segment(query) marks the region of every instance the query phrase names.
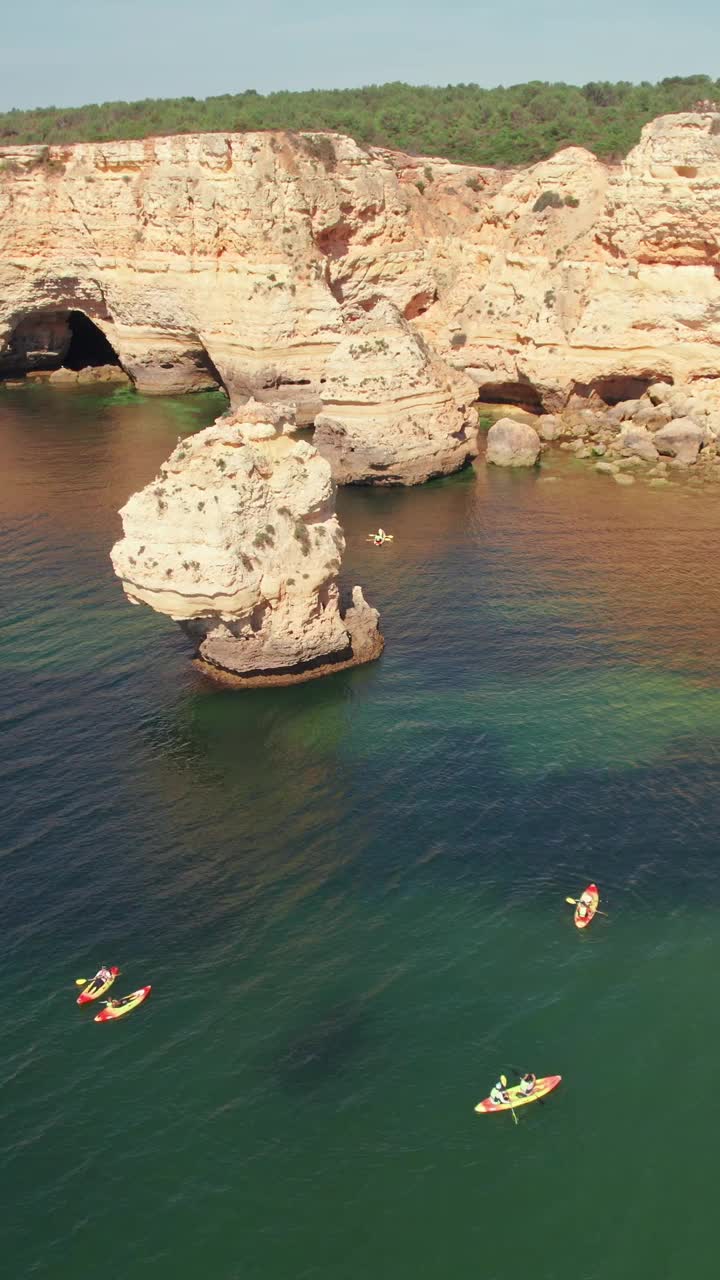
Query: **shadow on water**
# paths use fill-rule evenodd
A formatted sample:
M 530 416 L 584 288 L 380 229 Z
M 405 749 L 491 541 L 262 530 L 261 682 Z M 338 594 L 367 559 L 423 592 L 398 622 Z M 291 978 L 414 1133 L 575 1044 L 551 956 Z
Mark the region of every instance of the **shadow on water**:
M 338 1076 L 349 1071 L 354 1060 L 366 1052 L 371 1025 L 371 1019 L 367 1008 L 357 1003 L 335 1005 L 315 1020 L 306 1021 L 284 1034 L 277 1044 L 271 1060 L 271 1070 L 281 1086 L 289 1092 L 316 1090 L 330 1078 Z

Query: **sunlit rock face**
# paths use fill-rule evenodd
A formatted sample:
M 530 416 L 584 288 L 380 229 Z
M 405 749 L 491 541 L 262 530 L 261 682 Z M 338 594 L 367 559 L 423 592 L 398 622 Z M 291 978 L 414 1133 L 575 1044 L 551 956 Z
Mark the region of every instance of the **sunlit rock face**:
M 417 433 L 417 368 L 406 326 L 425 343 L 435 365 L 429 384 L 452 383 L 441 364 L 470 377 L 482 398 L 556 413 L 576 393 L 626 400 L 659 380 L 683 382 L 717 375 L 720 331 L 720 114 L 711 111 L 662 117 L 646 127 L 640 142 L 621 165 L 609 167 L 575 146 L 524 170 L 496 171 L 361 146 L 340 134 L 212 134 L 57 147 L 4 148 L 0 153 L 0 362 L 20 327 L 44 316 L 47 343 L 59 340 L 53 315 L 74 310 L 89 316 L 107 338 L 129 376 L 142 391 L 182 391 L 223 384 L 235 408 L 249 398 L 292 402 L 301 423 L 330 419 L 358 439 L 356 463 L 385 483 L 394 467 L 404 483 L 424 470 L 409 463 Z M 399 353 L 393 378 L 382 356 L 344 374 L 358 309 L 384 327 L 384 340 Z M 362 385 L 363 378 L 377 378 L 376 401 Z M 437 391 L 422 392 L 427 408 Z
M 380 302 L 367 315 L 361 308 L 346 315 L 346 335 L 328 361 L 325 382 L 322 388 L 323 411 L 316 419 L 315 444 L 329 461 L 339 484 L 416 484 L 458 470 L 477 454 L 477 411 L 471 406 L 477 394 L 473 382 L 440 360 L 391 303 Z
M 256 683 L 285 683 L 376 658 L 382 649 L 377 613 L 365 603 L 360 588 L 355 588 L 350 601 L 343 602 L 337 578 L 346 542 L 333 507 L 335 492 L 329 466 L 311 445 L 288 434 L 292 424 L 283 408 L 249 402 L 242 409 L 178 444 L 154 481 L 131 497 L 121 512 L 124 536 L 111 550 L 113 566 L 131 603 L 144 603 L 179 622 L 198 642 L 198 652 L 207 669 Z

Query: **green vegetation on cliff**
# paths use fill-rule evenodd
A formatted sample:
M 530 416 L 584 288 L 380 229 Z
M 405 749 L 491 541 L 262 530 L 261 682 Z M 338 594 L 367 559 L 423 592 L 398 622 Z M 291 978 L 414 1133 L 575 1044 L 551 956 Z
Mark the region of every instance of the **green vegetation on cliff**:
M 485 89 L 473 84 L 433 88 L 396 83 L 358 89 L 273 93 L 263 97 L 254 91 L 199 100 L 188 98 L 106 103 L 70 109 L 46 108 L 0 113 L 0 145 L 129 139 L 188 132 L 266 130 L 331 130 L 349 134 L 361 143 L 370 143 L 477 164 L 514 165 L 537 161 L 570 144 L 582 145 L 607 160 L 621 157 L 637 142 L 642 126 L 657 115 L 692 109 L 699 101 L 720 99 L 720 81 L 698 75 L 667 78 L 656 84 L 593 82 L 581 87 L 540 82 Z

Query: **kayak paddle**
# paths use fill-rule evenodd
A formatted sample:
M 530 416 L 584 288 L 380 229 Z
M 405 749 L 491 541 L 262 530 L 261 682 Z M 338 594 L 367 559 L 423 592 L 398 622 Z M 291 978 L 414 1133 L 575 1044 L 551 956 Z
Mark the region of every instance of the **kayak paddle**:
M 89 980 L 86 978 L 79 978 L 75 980 L 75 985 L 79 986 L 83 986 L 87 984 Z
M 577 900 L 571 897 L 566 897 L 565 901 L 570 905 L 578 906 Z M 608 918 L 608 913 L 607 913 L 596 908 L 594 914 L 600 914 Z

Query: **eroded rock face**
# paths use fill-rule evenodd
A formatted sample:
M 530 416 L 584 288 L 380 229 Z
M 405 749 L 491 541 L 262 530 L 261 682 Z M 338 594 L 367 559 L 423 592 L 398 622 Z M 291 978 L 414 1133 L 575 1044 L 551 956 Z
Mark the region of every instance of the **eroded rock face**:
M 178 621 L 199 643 L 199 657 L 208 667 L 237 677 L 239 683 L 288 683 L 376 658 L 382 649 L 377 612 L 366 605 L 359 587 L 355 588 L 349 608 L 344 612 L 337 580 L 345 542 L 334 508 L 334 487 L 328 465 L 311 445 L 288 434 L 289 418 L 283 408 L 249 402 L 239 411 L 179 443 L 153 482 L 131 497 L 121 512 L 124 536 L 111 550 L 113 566 L 131 603 L 144 603 Z
M 608 403 L 636 399 L 659 380 L 685 384 L 717 375 L 720 322 L 720 113 L 706 111 L 662 117 L 646 127 L 639 144 L 620 166 L 609 167 L 578 147 L 521 171 L 494 171 L 360 146 L 338 135 L 273 133 L 200 135 L 59 147 L 3 148 L 0 187 L 0 353 L 20 325 L 41 315 L 52 345 L 58 313 L 78 309 L 97 323 L 140 390 L 182 391 L 223 382 L 235 407 L 249 397 L 295 402 L 300 422 L 311 422 L 319 412 L 355 432 L 355 411 L 374 415 L 368 386 L 337 384 L 352 336 L 347 316 L 388 302 L 440 360 L 471 377 L 483 399 L 557 413 L 578 393 L 597 392 Z M 386 430 L 397 430 L 403 397 L 411 404 L 418 390 L 408 358 L 406 384 L 378 389 L 377 405 L 394 404 Z M 351 385 L 364 392 L 357 406 L 345 395 Z M 379 463 L 394 466 L 394 439 Z M 672 417 L 693 415 L 672 406 Z
M 346 334 L 327 363 L 326 381 L 322 387 L 323 412 L 316 418 L 315 445 L 330 463 L 336 480 L 342 484 L 416 484 L 459 469 L 477 455 L 477 412 L 471 405 L 477 394 L 473 382 L 441 361 L 391 304 L 379 303 L 369 314 L 357 309 L 344 316 Z
M 505 467 L 533 467 L 537 462 L 541 447 L 540 437 L 535 429 L 528 424 L 508 418 L 503 418 L 494 423 L 488 432 L 487 440 L 486 461 L 492 464 Z

